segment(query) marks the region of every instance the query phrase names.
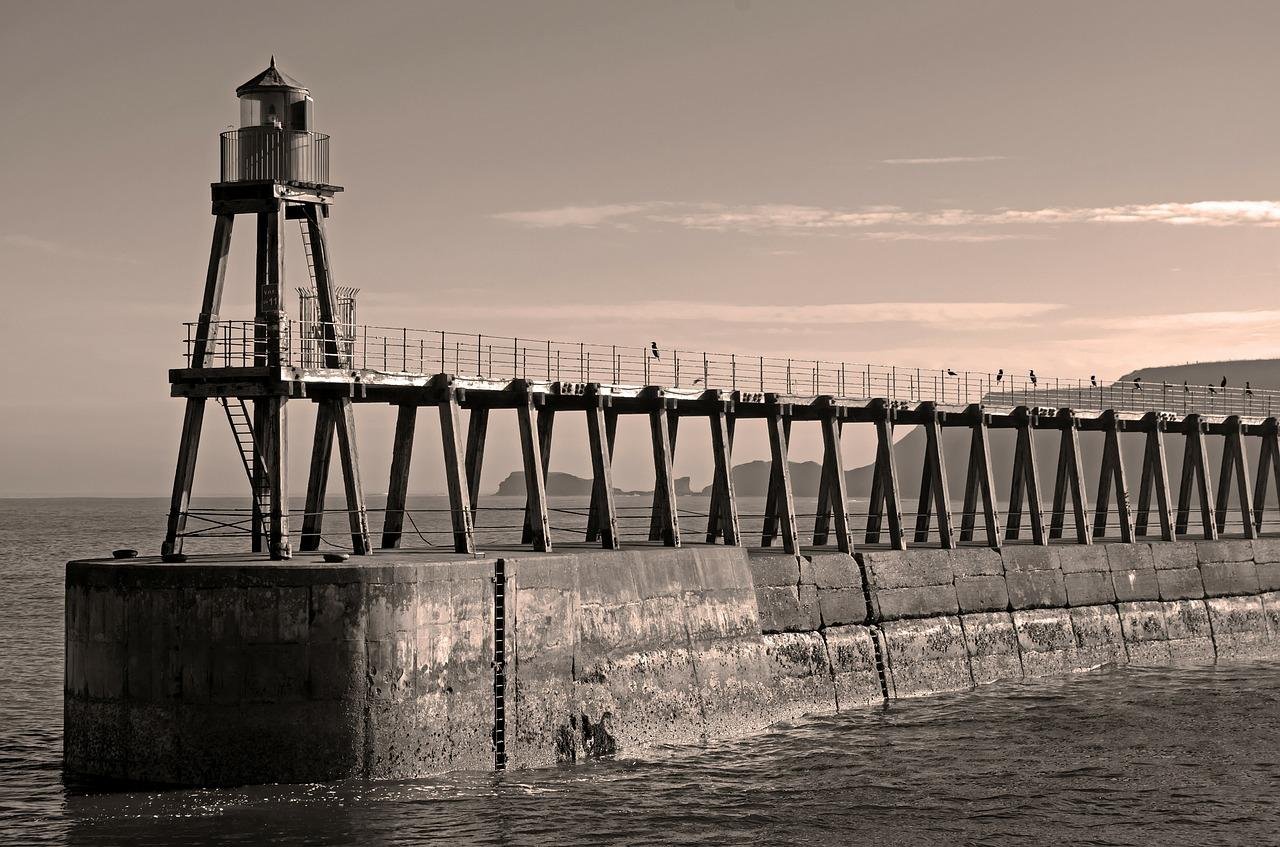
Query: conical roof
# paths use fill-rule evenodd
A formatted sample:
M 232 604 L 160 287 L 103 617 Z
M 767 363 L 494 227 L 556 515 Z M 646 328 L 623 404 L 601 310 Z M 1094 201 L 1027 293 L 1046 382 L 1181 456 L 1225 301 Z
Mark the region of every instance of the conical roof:
M 236 89 L 237 97 L 252 91 L 265 90 L 293 90 L 308 93 L 308 89 L 301 85 L 298 81 L 278 70 L 272 55 L 269 67 Z

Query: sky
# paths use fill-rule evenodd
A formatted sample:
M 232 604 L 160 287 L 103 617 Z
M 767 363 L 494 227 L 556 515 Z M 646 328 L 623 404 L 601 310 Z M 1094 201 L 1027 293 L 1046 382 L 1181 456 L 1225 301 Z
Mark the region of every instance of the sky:
M 1265 2 L 893 2 L 276 3 L 0 2 L 0 113 L 4 114 L 0 256 L 2 365 L 9 389 L 0 400 L 0 495 L 165 495 L 170 487 L 182 406 L 168 396 L 167 369 L 181 365 L 183 322 L 196 319 L 211 235 L 208 184 L 217 178 L 217 133 L 239 121 L 233 89 L 275 60 L 312 91 L 317 129 L 332 135 L 332 179 L 345 187 L 329 224 L 337 282 L 360 287 L 360 320 L 373 324 L 797 357 L 1106 378 L 1155 364 L 1276 356 L 1280 261 L 1280 120 L 1274 92 L 1280 77 L 1280 4 Z M 394 413 L 364 406 L 358 411 L 369 490 L 383 491 Z M 208 425 L 196 493 L 238 491 L 230 435 Z M 250 317 L 252 247 L 238 229 L 222 315 Z M 514 426 L 496 422 L 485 489 L 515 466 Z M 415 490 L 440 491 L 437 446 L 425 415 L 416 469 Z M 293 403 L 294 487 L 300 491 L 311 410 Z M 646 485 L 648 453 L 637 448 L 619 458 L 618 484 Z M 553 468 L 585 473 L 586 453 L 569 434 Z M 688 449 L 676 468 L 705 485 L 710 467 Z M 299 245 L 290 246 L 290 284 L 306 280 Z M 747 439 L 739 458 L 763 458 L 763 439 Z

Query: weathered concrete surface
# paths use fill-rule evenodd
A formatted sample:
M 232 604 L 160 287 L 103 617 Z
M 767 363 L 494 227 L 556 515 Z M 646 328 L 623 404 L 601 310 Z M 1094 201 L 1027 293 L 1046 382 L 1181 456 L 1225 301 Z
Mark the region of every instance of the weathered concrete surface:
M 958 616 L 940 616 L 921 619 L 887 621 L 882 626 L 886 646 L 890 696 L 899 698 L 923 696 L 935 693 L 967 689 L 973 686 L 963 632 Z
M 836 706 L 841 711 L 859 706 L 882 701 L 885 697 L 878 665 L 887 650 L 881 631 L 864 626 L 838 626 L 825 629 L 823 633 L 834 683 Z
M 820 633 L 786 633 L 770 634 L 763 637 L 773 674 L 773 682 L 768 703 L 771 719 L 776 720 L 790 720 L 809 714 L 829 714 L 837 711 L 837 696 L 827 652 L 827 645 Z
M 962 614 L 967 613 L 1006 611 L 1009 607 L 1009 596 L 1006 584 L 1003 561 L 998 551 L 982 548 L 962 548 L 951 552 L 950 556 L 955 588 L 959 609 Z
M 870 592 L 873 619 L 883 621 L 957 614 L 959 610 L 949 550 L 924 549 L 909 551 L 874 551 L 860 554 Z
M 1087 670 L 1107 665 L 1123 665 L 1129 663 L 1123 637 L 1121 623 L 1114 605 L 1106 604 L 1093 606 L 1073 607 L 1070 611 L 1070 618 L 1075 640 L 1075 670 Z
M 1003 612 L 980 612 L 961 615 L 960 620 L 974 684 L 980 685 L 1002 680 L 1023 678 L 1023 670 L 1017 635 L 1010 613 Z
M 1065 607 L 1068 601 L 1057 547 L 1015 546 L 1004 549 L 1003 554 L 1006 582 L 1012 609 L 1055 608 Z
M 1066 609 L 1032 609 L 1013 612 L 1012 617 L 1022 658 L 1024 674 L 1027 678 L 1068 673 L 1076 669 L 1076 642 L 1070 611 Z
M 296 561 L 286 565 L 71 563 L 66 580 L 65 762 L 70 771 L 84 776 L 163 783 L 218 785 L 252 782 L 329 780 L 348 776 L 395 777 L 455 769 L 492 767 L 492 562 L 435 562 L 428 565 L 331 565 Z
M 1212 598 L 1204 601 L 1208 611 L 1217 658 L 1246 658 L 1269 657 L 1277 654 L 1277 643 L 1270 639 L 1261 596 Z

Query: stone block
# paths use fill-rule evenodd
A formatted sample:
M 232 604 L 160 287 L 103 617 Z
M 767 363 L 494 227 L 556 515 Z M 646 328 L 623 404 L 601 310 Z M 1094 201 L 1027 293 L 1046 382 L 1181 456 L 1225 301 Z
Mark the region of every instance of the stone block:
M 960 615 L 960 620 L 970 665 L 972 678 L 975 684 L 985 684 L 1004 679 L 1022 679 L 1023 673 L 1017 635 L 1010 615 L 1007 611 L 966 614 Z
M 1159 584 L 1154 567 L 1149 566 L 1145 568 L 1127 569 L 1115 569 L 1112 573 L 1112 582 L 1117 602 L 1153 601 L 1159 599 Z
M 1165 542 L 1150 542 L 1153 564 L 1157 570 L 1178 570 L 1198 567 L 1199 562 L 1194 542 L 1183 541 Z
M 1257 563 L 1255 565 L 1260 591 L 1267 592 L 1280 590 L 1280 562 L 1269 561 Z
M 995 550 L 983 547 L 961 547 L 950 551 L 951 568 L 955 577 L 994 576 L 1004 576 L 1004 565 L 1000 552 Z
M 797 586 L 800 582 L 800 570 L 798 558 L 794 555 L 761 553 L 748 556 L 748 564 L 755 587 Z
M 1210 598 L 1204 600 L 1209 614 L 1217 657 L 1221 659 L 1236 658 L 1263 658 L 1274 654 L 1270 640 L 1262 600 L 1256 596 L 1237 597 Z
M 905 588 L 885 589 L 872 589 L 871 594 L 873 618 L 879 621 L 927 617 L 945 614 L 956 614 L 958 610 L 955 585 L 948 583 L 941 585 L 929 585 Z
M 1112 574 L 1108 571 L 1078 571 L 1063 574 L 1064 586 L 1069 606 L 1092 606 L 1116 601 L 1112 581 Z
M 1111 543 L 1103 546 L 1106 550 L 1110 569 L 1114 572 L 1127 571 L 1137 569 L 1154 569 L 1153 556 L 1150 545 L 1146 543 Z
M 1280 591 L 1274 591 L 1259 595 L 1259 599 L 1262 604 L 1264 619 L 1269 641 L 1274 645 L 1280 646 Z
M 833 554 L 817 554 L 809 557 L 812 580 L 818 589 L 844 589 L 855 588 L 861 591 L 863 586 L 860 566 L 853 556 L 841 553 Z
M 836 698 L 826 644 L 821 634 L 810 632 L 768 634 L 763 636 L 767 657 L 773 676 L 769 707 L 774 720 L 789 720 L 812 714 L 830 714 L 836 711 Z
M 1200 564 L 1214 563 L 1254 561 L 1254 550 L 1252 542 L 1247 539 L 1220 539 L 1195 542 L 1196 552 Z
M 1064 545 L 1057 548 L 1061 571 L 1065 574 L 1097 572 L 1108 572 L 1110 568 L 1108 556 L 1105 545 Z
M 1055 570 L 1022 570 L 1006 572 L 1006 583 L 1011 606 L 1015 609 L 1044 608 L 1058 608 L 1067 606 L 1067 597 L 1062 572 Z
M 1176 569 L 1157 569 L 1156 573 L 1160 600 L 1167 601 L 1197 599 L 1202 599 L 1205 594 L 1200 571 L 1198 567 Z
M 922 696 L 940 692 L 969 689 L 973 683 L 962 629 L 957 616 L 940 616 L 921 620 L 902 620 L 885 622 L 881 628 L 884 634 L 892 696 L 900 698 Z
M 861 587 L 853 588 L 825 588 L 818 586 L 817 591 L 821 625 L 825 627 L 865 623 L 867 619 L 866 595 Z
M 1161 603 L 1164 610 L 1170 660 L 1175 663 L 1211 664 L 1216 659 L 1208 613 L 1203 600 L 1186 599 Z
M 883 700 L 884 694 L 881 684 L 880 671 L 877 667 L 877 646 L 873 641 L 881 637 L 880 633 L 865 626 L 833 626 L 822 631 L 834 681 L 837 706 L 842 711 Z
M 1201 563 L 1200 570 L 1206 597 L 1219 597 L 1248 594 L 1257 594 L 1260 590 L 1259 580 L 1255 564 L 1251 561 L 1210 561 Z
M 756 594 L 762 633 L 814 631 L 821 626 L 821 618 L 817 600 L 817 589 L 811 585 L 794 585 L 787 587 L 757 587 Z
M 869 585 L 878 589 L 894 589 L 953 584 L 953 575 L 950 565 L 950 550 L 911 550 L 907 551 L 868 551 L 861 554 Z
M 1006 574 L 1013 572 L 1042 571 L 1061 571 L 1058 548 L 1039 545 L 1011 545 L 1003 548 L 1001 553 Z
M 1252 540 L 1253 556 L 1254 563 L 1260 565 L 1274 563 L 1280 563 L 1280 539 L 1274 538 L 1258 538 Z
M 991 575 L 955 576 L 955 590 L 960 613 L 995 611 L 1006 611 L 1009 607 L 1009 597 L 1004 574 Z
M 1120 621 L 1115 606 L 1107 604 L 1071 608 L 1070 613 L 1076 648 L 1076 669 L 1083 670 L 1108 665 L 1122 665 L 1128 662 Z
M 1063 674 L 1074 670 L 1076 662 L 1075 638 L 1069 609 L 1031 609 L 1015 611 L 1012 615 L 1022 659 L 1023 671 L 1026 678 Z

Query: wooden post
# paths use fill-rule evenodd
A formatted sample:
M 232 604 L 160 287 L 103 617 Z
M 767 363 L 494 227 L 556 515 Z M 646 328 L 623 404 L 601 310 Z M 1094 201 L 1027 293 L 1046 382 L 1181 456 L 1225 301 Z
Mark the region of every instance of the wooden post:
M 523 543 L 532 543 L 537 552 L 551 552 L 550 532 L 544 471 L 549 454 L 549 441 L 552 430 L 553 418 L 549 409 L 545 419 L 546 444 L 541 436 L 544 425 L 544 416 L 539 414 L 536 426 L 534 422 L 533 394 L 526 393 L 524 401 L 517 406 L 518 420 L 521 438 L 523 466 L 527 494 L 526 517 L 526 529 L 529 534 L 529 540 Z
M 1103 415 L 1104 431 L 1104 444 L 1100 470 L 1093 534 L 1094 538 L 1102 538 L 1106 536 L 1111 488 L 1114 483 L 1116 502 L 1116 509 L 1122 543 L 1133 543 L 1134 531 L 1125 473 L 1119 441 L 1119 433 L 1114 411 L 1109 410 Z
M 770 477 L 768 482 L 761 540 L 761 545 L 769 548 L 778 536 L 780 525 L 780 506 L 779 501 L 782 495 L 783 481 L 779 466 L 776 459 L 771 458 L 770 469 Z M 790 439 L 791 419 L 788 415 L 782 419 L 783 435 L 788 444 Z
M 1249 484 L 1247 464 L 1245 460 L 1240 417 L 1232 414 L 1224 422 L 1224 439 L 1215 513 L 1217 530 L 1220 535 L 1225 532 L 1231 484 L 1233 476 L 1237 485 L 1238 506 L 1241 512 L 1242 527 L 1245 538 L 1252 539 L 1255 535 L 1252 494 Z
M 1077 543 L 1087 545 L 1091 544 L 1088 526 L 1087 506 L 1082 483 L 1083 472 L 1078 433 L 1078 422 L 1074 413 L 1068 409 L 1061 409 L 1058 414 L 1058 422 L 1061 429 L 1061 438 L 1050 527 L 1050 540 L 1062 537 L 1065 520 L 1066 501 L 1068 489 L 1071 497 Z M 1104 456 L 1104 474 L 1107 472 Z M 1101 490 L 1098 497 L 1105 496 Z
M 182 549 L 182 535 L 185 531 L 206 401 L 202 398 L 188 398 L 185 408 L 165 538 L 162 544 L 162 555 L 168 556 L 180 553 Z M 216 216 L 205 286 L 189 366 L 193 368 L 205 368 L 213 351 L 234 219 L 233 215 Z
M 740 543 L 740 535 L 737 506 L 732 475 L 732 440 L 731 419 L 721 404 L 709 416 L 715 472 L 713 488 L 711 515 L 714 522 L 707 534 L 707 543 L 715 543 L 717 537 L 723 536 L 725 545 L 736 546 Z
M 263 446 L 261 454 L 270 487 L 267 548 L 272 560 L 287 560 L 292 556 L 288 526 L 287 422 L 285 397 L 272 397 L 263 401 L 266 405 L 265 424 L 262 432 L 254 434 Z
M 449 495 L 451 522 L 453 530 L 455 553 L 475 553 L 475 547 L 470 500 L 464 463 L 464 456 L 459 423 L 459 406 L 455 390 L 450 388 L 439 404 L 439 410 L 446 480 Z
M 418 409 L 417 404 L 407 403 L 399 406 L 394 437 L 382 540 L 380 545 L 384 548 L 400 548 L 404 522 L 406 514 L 407 495 Z
M 926 435 L 926 447 L 923 464 L 927 469 L 933 511 L 937 514 L 940 544 L 943 549 L 954 549 L 956 545 L 954 537 L 944 453 L 941 437 L 939 414 L 936 409 L 930 408 L 924 427 Z M 923 492 L 919 509 L 926 515 L 923 526 L 925 533 L 924 539 L 916 538 L 921 543 L 927 543 L 929 503 Z M 921 526 L 918 514 L 917 519 L 917 537 Z
M 987 418 L 980 406 L 970 406 L 969 413 L 973 418 L 971 443 L 967 469 L 960 541 L 965 542 L 972 541 L 976 523 L 977 500 L 980 494 L 982 499 L 988 546 L 998 550 L 1001 545 L 998 514 L 994 497 L 994 482 L 990 456 Z
M 321 544 L 325 503 L 335 430 L 335 421 L 331 403 L 324 401 L 317 403 L 315 429 L 299 550 L 305 552 L 318 550 Z
M 842 464 L 833 465 L 833 454 L 826 444 L 826 436 L 824 428 L 824 458 L 820 478 L 814 526 L 813 541 L 814 546 L 824 546 L 828 544 L 831 524 L 834 515 L 833 510 L 834 487 L 831 475 L 844 473 Z M 835 425 L 835 443 L 836 449 L 835 458 L 839 457 L 840 438 L 843 427 L 843 421 L 835 417 L 834 409 L 831 414 Z M 847 482 L 841 488 L 847 493 Z M 847 522 L 847 503 L 844 507 Z
M 339 457 L 342 468 L 349 524 L 354 555 L 369 555 L 372 551 L 369 536 L 367 510 L 363 492 L 352 402 L 349 397 L 340 397 L 333 400 Z
M 1268 417 L 1264 423 L 1262 429 L 1257 477 L 1254 498 L 1254 519 L 1255 531 L 1260 534 L 1262 530 L 1270 477 L 1274 477 L 1276 483 L 1277 497 L 1280 498 L 1280 424 L 1275 417 Z
M 874 470 L 866 538 L 868 544 L 879 543 L 881 516 L 887 514 L 891 548 L 897 550 L 906 549 L 905 533 L 901 518 L 901 502 L 892 445 L 892 432 L 891 409 L 885 408 L 882 416 L 875 421 L 877 440 L 877 457 Z
M 784 418 L 784 414 L 787 410 L 775 401 L 769 411 L 767 420 L 773 468 L 777 480 L 776 497 L 777 520 L 780 521 L 784 552 L 795 555 L 799 550 L 794 501 L 789 466 L 789 453 L 788 448 L 789 436 L 787 422 Z
M 678 418 L 669 418 L 665 407 L 659 399 L 657 408 L 650 412 L 649 416 L 655 468 L 655 505 L 659 513 L 659 535 L 657 539 L 653 538 L 653 527 L 650 528 L 650 540 L 660 540 L 668 547 L 681 547 L 677 499 L 672 471 L 675 436 L 674 424 Z
M 663 496 L 655 480 L 655 490 L 650 519 L 649 540 L 654 541 L 664 540 L 667 529 L 667 522 L 663 512 Z M 662 416 L 669 435 L 669 447 L 667 451 L 667 465 L 669 474 L 673 472 L 679 422 L 680 418 L 675 414 L 668 415 L 664 407 Z M 674 480 L 672 480 L 672 487 L 671 514 L 673 518 L 678 515 L 674 491 Z M 655 444 L 655 460 L 659 447 Z M 675 536 L 678 542 L 678 531 Z
M 607 432 L 606 413 L 602 405 L 603 399 L 597 394 L 596 405 L 589 405 L 586 412 L 588 436 L 593 472 L 593 495 L 590 513 L 596 517 L 595 527 L 588 526 L 588 540 L 594 540 L 593 535 L 599 537 L 604 549 L 620 549 L 620 544 L 611 469 L 611 442 Z
M 1174 524 L 1171 512 L 1171 499 L 1169 490 L 1167 464 L 1163 434 L 1165 425 L 1158 412 L 1148 415 L 1150 428 L 1146 433 L 1143 464 L 1140 483 L 1138 509 L 1135 532 L 1137 537 L 1146 537 L 1148 530 L 1152 491 L 1156 496 L 1162 541 L 1174 541 Z
M 321 325 L 322 363 L 325 368 L 340 368 L 343 364 L 337 335 L 337 306 L 330 255 L 328 250 L 324 218 L 316 204 L 305 204 L 306 225 L 308 230 L 312 261 L 317 292 L 317 304 Z
M 841 445 L 841 433 L 842 423 L 836 419 L 834 413 L 821 419 L 821 423 L 824 447 L 824 467 L 828 469 L 823 485 L 835 524 L 837 549 L 844 553 L 852 553 L 854 548 L 851 524 L 847 509 L 848 494 Z M 825 529 L 822 543 L 826 544 Z M 815 545 L 818 542 L 815 528 Z M 824 515 L 820 509 L 819 516 Z
M 471 408 L 469 416 L 465 455 L 465 467 L 470 506 L 474 521 L 478 508 L 478 500 L 484 451 L 487 438 L 487 428 L 489 416 L 489 409 L 481 407 Z
M 1204 424 L 1200 415 L 1192 413 L 1184 418 L 1184 452 L 1175 530 L 1178 535 L 1186 534 L 1189 527 L 1191 492 L 1194 483 L 1200 503 L 1201 521 L 1205 540 L 1216 540 L 1218 535 L 1213 508 L 1214 504 L 1210 489 L 1208 461 L 1204 445 Z
M 544 516 L 547 510 L 546 478 L 549 471 L 549 464 L 554 426 L 554 410 L 545 406 L 537 409 L 536 424 L 536 442 L 538 446 L 539 465 L 541 470 L 541 482 L 538 483 Z M 532 497 L 527 497 L 522 535 L 522 543 L 527 544 L 536 542 L 536 533 L 534 509 L 535 505 Z M 526 467 L 526 489 L 531 484 Z M 548 539 L 547 543 L 550 550 Z
M 253 463 L 250 475 L 251 503 L 251 552 L 259 553 L 265 550 L 270 508 L 270 478 L 267 470 L 269 457 L 270 443 L 266 440 L 271 430 L 269 399 L 257 399 L 252 402 Z
M 1033 543 L 1040 545 L 1047 543 L 1044 531 L 1037 462 L 1035 453 L 1033 421 L 1028 407 L 1019 407 L 1013 410 L 1017 432 L 1006 532 L 1006 540 L 1016 540 L 1020 537 L 1023 500 L 1024 493 Z
M 593 543 L 601 538 L 600 522 L 606 511 L 612 511 L 616 512 L 616 508 L 607 510 L 601 501 L 598 486 L 593 485 L 589 509 L 585 540 L 589 543 Z M 603 412 L 609 464 L 611 466 L 615 448 L 618 413 L 611 408 L 606 408 Z M 607 495 L 611 502 L 615 500 L 611 484 Z M 589 420 L 592 413 L 588 410 Z M 616 525 L 616 513 L 614 519 Z

